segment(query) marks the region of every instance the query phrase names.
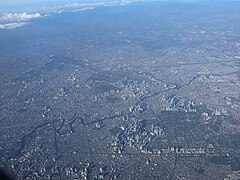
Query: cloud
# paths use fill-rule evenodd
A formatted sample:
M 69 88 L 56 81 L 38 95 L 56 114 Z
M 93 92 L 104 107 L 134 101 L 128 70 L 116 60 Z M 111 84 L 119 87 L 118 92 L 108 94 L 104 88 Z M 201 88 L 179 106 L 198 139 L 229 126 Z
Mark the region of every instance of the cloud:
M 92 10 L 96 8 L 92 7 L 86 7 L 84 8 L 83 8 L 71 10 L 71 12 L 76 12 L 88 10 Z
M 57 6 L 47 7 L 42 7 L 41 10 L 45 13 L 54 13 L 71 12 L 75 12 L 87 10 L 91 10 L 97 8 L 97 7 L 112 6 L 119 6 L 128 4 L 134 2 L 138 2 L 143 1 L 145 0 L 123 0 L 119 1 L 109 1 L 103 2 L 105 1 L 100 2 L 84 3 L 71 3 Z
M 24 26 L 25 25 L 29 23 L 26 22 L 19 22 L 15 23 L 12 23 L 0 24 L 0 29 L 14 29 L 18 27 Z
M 94 9 L 98 7 L 109 6 L 119 6 L 124 5 L 135 2 L 147 1 L 151 1 L 149 0 L 111 0 L 113 1 L 106 0 L 106 1 L 87 3 L 72 3 L 56 6 L 52 6 L 42 7 L 38 8 L 38 12 L 30 13 L 25 12 L 19 13 L 7 13 L 0 17 L 0 29 L 12 29 L 23 26 L 29 23 L 33 19 L 35 19 L 52 15 L 56 13 L 69 12 L 75 12 Z
M 12 13 L 4 14 L 0 19 L 0 20 L 5 21 L 24 21 L 32 19 L 39 18 L 41 17 L 40 13 L 30 14 L 28 14 L 25 12 L 21 13 Z

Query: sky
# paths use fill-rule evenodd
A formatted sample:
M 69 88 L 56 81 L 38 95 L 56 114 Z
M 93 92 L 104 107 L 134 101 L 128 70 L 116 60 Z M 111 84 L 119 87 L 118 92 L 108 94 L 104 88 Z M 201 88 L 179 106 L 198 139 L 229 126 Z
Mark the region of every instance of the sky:
M 47 5 L 52 6 L 57 5 L 61 5 L 65 3 L 74 3 L 72 2 L 85 3 L 101 2 L 103 1 L 107 2 L 112 1 L 137 1 L 135 0 L 0 0 L 0 12 L 1 10 L 1 9 L 5 9 L 16 8 L 24 6 L 33 6 L 31 7 L 42 5 Z M 158 0 L 161 1 L 181 1 L 190 2 L 207 1 L 213 1 L 217 2 L 228 1 L 240 1 L 240 0 Z M 146 1 L 148 0 L 144 0 Z
M 102 2 L 119 1 L 123 1 L 121 0 L 0 0 L 0 13 L 18 11 L 32 11 L 38 9 L 42 7 L 49 7 L 58 6 L 66 4 L 75 3 L 89 3 Z M 132 0 L 128 0 L 130 1 Z
M 0 0 L 0 15 L 5 13 L 24 12 L 34 12 L 40 9 L 42 10 L 42 9 L 47 7 L 49 8 L 59 6 L 63 6 L 67 4 L 80 3 L 84 3 L 84 4 L 88 3 L 88 4 L 105 2 L 109 3 L 110 2 L 119 2 L 117 3 L 126 2 L 146 1 L 157 1 L 155 0 Z M 167 1 L 165 0 L 157 0 L 160 1 Z M 190 0 L 193 1 L 195 0 Z
M 233 1 L 240 1 L 240 0 L 0 0 L 0 29 L 13 29 L 19 27 L 24 26 L 30 23 L 34 20 L 39 18 L 43 18 L 47 16 L 53 15 L 55 13 L 69 12 L 73 12 L 87 10 L 94 9 L 99 6 L 113 6 L 129 4 L 129 3 L 143 1 L 149 2 L 150 1 L 165 1 L 174 2 L 172 1 L 181 2 L 186 2 L 190 3 L 201 2 L 209 3 L 214 2 L 218 5 L 218 2 Z
M 50 0 L 52 1 L 46 0 L 36 0 L 32 1 L 28 0 L 0 0 L 0 29 L 13 29 L 24 26 L 32 22 L 36 19 L 47 17 L 52 15 L 56 13 L 81 11 L 94 9 L 100 6 L 113 6 L 124 5 L 132 2 L 145 1 L 151 1 L 149 0 Z

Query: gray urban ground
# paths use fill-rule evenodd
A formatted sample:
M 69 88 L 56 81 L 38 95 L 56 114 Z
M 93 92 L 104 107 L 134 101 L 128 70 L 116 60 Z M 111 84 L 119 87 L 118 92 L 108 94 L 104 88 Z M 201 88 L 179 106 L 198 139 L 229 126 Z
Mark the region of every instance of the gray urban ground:
M 12 30 L 0 30 L 0 137 L 0 167 L 4 168 L 18 179 L 157 179 L 181 180 L 240 179 L 240 28 L 240 5 L 237 1 L 234 5 L 223 4 L 216 7 L 190 4 L 180 4 L 176 7 L 164 2 L 156 3 L 142 3 L 116 7 L 100 7 L 94 10 L 71 13 L 58 14 L 39 20 L 27 26 Z

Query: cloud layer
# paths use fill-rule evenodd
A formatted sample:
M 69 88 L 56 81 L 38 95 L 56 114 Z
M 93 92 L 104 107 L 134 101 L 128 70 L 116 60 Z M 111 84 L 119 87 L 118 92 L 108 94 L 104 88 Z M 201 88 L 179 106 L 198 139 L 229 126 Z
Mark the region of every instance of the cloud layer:
M 96 7 L 109 6 L 114 6 L 125 5 L 131 2 L 142 1 L 140 0 L 128 0 L 130 1 L 124 0 L 120 0 L 122 1 L 112 1 L 102 2 L 84 3 L 71 3 L 63 5 L 51 7 L 43 7 L 41 10 L 46 13 L 56 13 L 69 12 L 73 12 L 86 10 L 95 9 Z
M 18 22 L 16 23 L 12 23 L 0 24 L 0 29 L 12 29 L 23 26 L 27 24 L 27 22 Z
M 28 14 L 25 12 L 21 13 L 12 13 L 4 14 L 0 19 L 3 21 L 23 21 L 32 19 L 39 18 L 41 17 L 40 13 L 30 14 Z
M 43 16 L 39 13 L 35 13 L 29 14 L 25 12 L 21 13 L 7 13 L 0 17 L 0 22 L 1 20 L 2 24 L 0 24 L 0 29 L 12 29 L 24 26 L 25 25 L 27 25 L 30 20 L 42 17 Z
M 75 12 L 94 9 L 97 7 L 101 6 L 119 6 L 128 4 L 134 2 L 147 1 L 151 1 L 149 0 L 111 0 L 113 1 L 106 0 L 106 1 L 87 3 L 71 3 L 59 6 L 47 7 L 42 7 L 38 8 L 38 12 L 30 13 L 25 12 L 19 13 L 6 13 L 1 17 L 0 18 L 0 29 L 12 29 L 23 26 L 29 23 L 26 22 L 31 22 L 32 20 L 54 14 L 54 13 L 71 12 Z

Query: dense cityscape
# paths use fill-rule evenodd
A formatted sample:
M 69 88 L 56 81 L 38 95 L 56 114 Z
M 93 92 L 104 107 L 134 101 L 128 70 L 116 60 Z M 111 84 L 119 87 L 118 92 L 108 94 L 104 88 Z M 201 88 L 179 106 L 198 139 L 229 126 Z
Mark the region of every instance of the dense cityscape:
M 127 179 L 210 180 L 215 179 L 236 180 L 240 178 L 240 29 L 240 2 L 226 2 L 219 5 L 212 4 L 156 2 L 134 2 L 95 7 L 73 12 L 58 13 L 41 18 L 36 18 L 33 22 L 20 27 L 0 26 L 0 124 L 0 166 L 15 179 Z

